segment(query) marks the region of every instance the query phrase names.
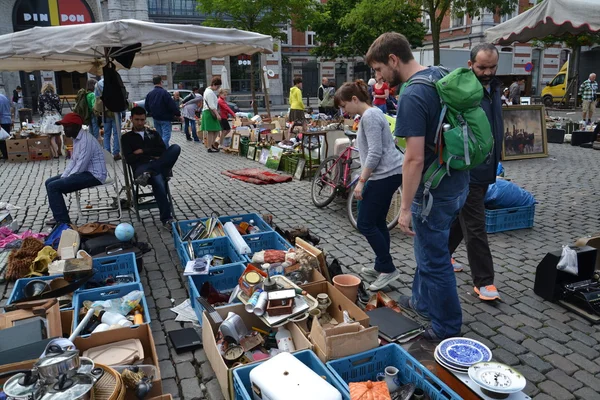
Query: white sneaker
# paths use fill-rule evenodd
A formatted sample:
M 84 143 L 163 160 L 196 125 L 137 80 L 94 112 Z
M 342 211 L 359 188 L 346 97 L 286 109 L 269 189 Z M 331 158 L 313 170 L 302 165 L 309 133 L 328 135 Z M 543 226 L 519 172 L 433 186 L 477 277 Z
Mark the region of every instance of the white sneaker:
M 377 278 L 379 276 L 379 272 L 373 269 L 375 268 L 366 267 L 362 267 L 361 269 L 361 273 L 362 273 L 369 276 Z
M 380 290 L 385 287 L 393 281 L 399 278 L 400 274 L 398 270 L 393 271 L 395 272 L 387 273 L 380 273 L 377 279 L 369 286 L 369 290 L 376 291 Z

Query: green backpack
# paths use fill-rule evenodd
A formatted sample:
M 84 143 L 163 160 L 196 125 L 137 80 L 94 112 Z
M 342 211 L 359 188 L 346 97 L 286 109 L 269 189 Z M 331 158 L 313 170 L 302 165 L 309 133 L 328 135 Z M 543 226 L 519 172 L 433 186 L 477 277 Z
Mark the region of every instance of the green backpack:
M 483 96 L 483 87 L 473 72 L 467 68 L 459 68 L 449 73 L 447 69 L 438 67 L 443 77 L 437 81 L 432 77 L 419 76 L 408 81 L 402 88 L 400 94 L 411 84 L 425 84 L 436 89 L 440 98 L 442 108 L 433 149 L 439 158 L 430 165 L 423 176 L 424 192 L 424 198 L 422 216 L 427 218 L 433 204 L 433 196 L 430 191 L 437 188 L 444 177 L 451 174 L 451 169 L 458 170 L 470 170 L 486 161 L 490 155 L 493 147 L 494 141 L 489 121 L 484 111 L 480 106 Z
M 85 125 L 90 125 L 92 116 L 89 109 L 87 100 L 86 95 L 87 97 L 87 91 L 85 88 L 81 88 L 77 94 L 75 107 L 73 108 L 73 112 L 79 115 L 83 120 Z

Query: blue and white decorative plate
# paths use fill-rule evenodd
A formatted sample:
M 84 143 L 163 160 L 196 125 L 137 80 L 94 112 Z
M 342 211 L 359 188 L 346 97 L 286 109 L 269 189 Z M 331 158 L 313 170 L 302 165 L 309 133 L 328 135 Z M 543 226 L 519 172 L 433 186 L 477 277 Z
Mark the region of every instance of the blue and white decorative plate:
M 492 357 L 492 353 L 490 349 L 482 343 L 472 339 L 466 338 L 450 338 L 441 342 L 438 347 L 440 357 L 453 364 L 468 367 L 479 362 L 486 362 L 490 361 Z

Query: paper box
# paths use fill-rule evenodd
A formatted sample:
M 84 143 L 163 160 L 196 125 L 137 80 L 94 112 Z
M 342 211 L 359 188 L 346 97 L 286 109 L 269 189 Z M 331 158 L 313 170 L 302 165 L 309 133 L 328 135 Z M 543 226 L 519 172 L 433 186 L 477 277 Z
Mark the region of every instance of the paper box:
M 584 237 L 579 239 L 575 242 L 575 246 L 580 247 L 589 246 L 600 250 L 600 233 L 597 233 L 589 237 Z M 600 251 L 598 251 L 596 258 L 595 266 L 595 270 L 600 270 Z
M 29 161 L 29 153 L 9 153 L 8 156 L 8 161 L 11 162 L 25 162 Z
M 50 142 L 48 137 L 40 137 L 33 139 L 27 139 L 29 156 L 30 160 L 50 160 Z
M 62 260 L 71 259 L 76 258 L 77 252 L 79 250 L 80 242 L 80 236 L 78 232 L 70 229 L 65 229 L 61 234 L 57 252 L 58 257 Z
M 308 283 L 307 283 L 303 285 L 299 285 L 302 289 L 306 286 L 315 283 L 327 282 L 325 278 L 317 269 L 313 269 L 310 277 Z
M 332 303 L 328 309 L 329 314 L 339 322 L 343 322 L 343 311 L 347 311 L 352 318 L 366 328 L 369 328 L 369 318 L 367 314 L 346 297 L 336 288 L 328 282 L 320 282 L 304 286 L 303 289 L 309 294 L 316 298 L 319 293 L 327 293 L 332 302 Z
M 64 310 L 60 312 L 61 322 L 62 332 L 62 336 L 67 338 L 71 335 L 72 329 L 73 314 L 73 310 Z
M 232 369 L 227 366 L 217 347 L 215 338 L 220 325 L 213 322 L 205 310 L 202 315 L 202 339 L 207 358 L 215 372 L 218 381 L 225 399 L 229 400 L 234 399 L 233 388 Z M 269 330 L 261 320 L 256 315 L 246 312 L 243 304 L 236 304 L 218 308 L 215 310 L 224 320 L 229 312 L 235 313 L 241 317 L 248 329 L 252 327 L 257 327 L 268 331 Z M 286 327 L 290 332 L 297 352 L 298 351 L 308 349 L 312 349 L 312 345 L 299 328 L 293 323 L 287 323 Z
M 26 139 L 9 139 L 11 140 L 6 140 L 6 145 L 8 153 L 8 154 L 15 153 L 27 153 L 28 151 L 28 140 Z
M 129 339 L 139 339 L 143 347 L 145 359 L 142 364 L 150 364 L 155 366 L 158 372 L 159 370 L 159 362 L 151 329 L 149 323 L 131 327 L 112 330 L 98 333 L 94 333 L 86 337 L 77 337 L 73 342 L 80 353 L 93 347 L 117 342 Z M 148 395 L 150 398 L 162 395 L 162 384 L 159 371 L 152 381 L 152 388 Z M 125 399 L 135 399 L 135 396 L 128 390 Z
M 378 333 L 378 326 L 366 328 L 357 322 L 350 324 L 342 324 L 333 328 L 325 329 L 320 325 L 319 321 L 315 319 L 312 324 L 310 335 L 310 339 L 314 346 L 314 351 L 322 362 L 326 363 L 331 360 L 341 358 L 370 350 L 379 346 Z

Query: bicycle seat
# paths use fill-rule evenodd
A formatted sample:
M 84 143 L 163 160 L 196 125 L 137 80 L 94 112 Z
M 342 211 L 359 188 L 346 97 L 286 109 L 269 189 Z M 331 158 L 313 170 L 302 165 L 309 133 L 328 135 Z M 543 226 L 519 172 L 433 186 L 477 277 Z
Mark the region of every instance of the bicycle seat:
M 357 133 L 349 130 L 344 130 L 344 134 L 351 140 L 356 139 L 357 135 Z

